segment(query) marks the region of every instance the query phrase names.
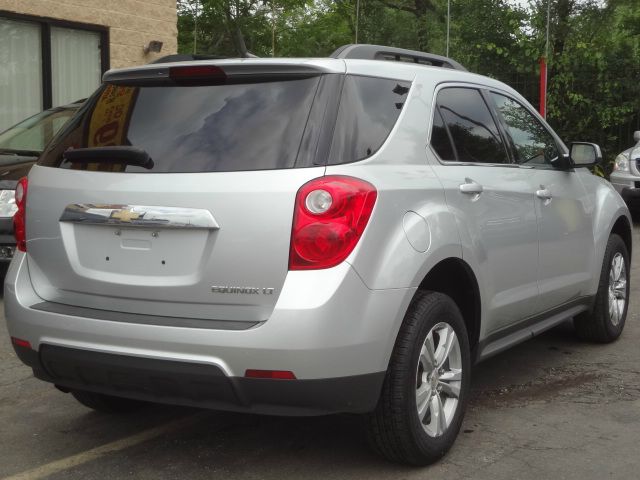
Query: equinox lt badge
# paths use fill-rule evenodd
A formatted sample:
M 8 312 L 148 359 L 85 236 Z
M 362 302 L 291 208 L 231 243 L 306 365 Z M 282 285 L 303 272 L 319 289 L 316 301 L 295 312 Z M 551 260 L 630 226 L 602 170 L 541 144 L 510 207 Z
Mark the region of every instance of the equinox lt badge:
M 254 294 L 273 295 L 275 288 L 246 287 L 226 286 L 212 286 L 210 290 L 214 293 L 237 294 Z

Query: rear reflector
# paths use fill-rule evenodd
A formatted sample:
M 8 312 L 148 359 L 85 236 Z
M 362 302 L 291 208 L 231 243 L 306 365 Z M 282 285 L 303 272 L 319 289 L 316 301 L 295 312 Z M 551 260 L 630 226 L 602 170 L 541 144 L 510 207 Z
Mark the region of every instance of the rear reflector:
M 29 349 L 33 349 L 32 348 L 29 342 L 15 337 L 11 337 L 11 340 L 12 344 L 18 347 Z
M 245 377 L 250 378 L 273 379 L 288 380 L 292 380 L 296 379 L 296 378 L 293 372 L 289 371 L 262 370 L 249 369 L 245 373 Z

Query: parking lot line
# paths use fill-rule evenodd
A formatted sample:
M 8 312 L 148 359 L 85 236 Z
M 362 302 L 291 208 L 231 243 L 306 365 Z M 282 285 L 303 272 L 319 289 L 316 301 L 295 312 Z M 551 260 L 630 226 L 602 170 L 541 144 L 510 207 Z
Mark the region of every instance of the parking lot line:
M 179 419 L 154 428 L 149 429 L 133 435 L 91 449 L 74 455 L 51 462 L 29 470 L 0 479 L 1 480 L 38 480 L 97 459 L 107 454 L 120 451 L 158 437 L 162 435 L 184 428 L 197 423 L 210 412 L 204 412 Z

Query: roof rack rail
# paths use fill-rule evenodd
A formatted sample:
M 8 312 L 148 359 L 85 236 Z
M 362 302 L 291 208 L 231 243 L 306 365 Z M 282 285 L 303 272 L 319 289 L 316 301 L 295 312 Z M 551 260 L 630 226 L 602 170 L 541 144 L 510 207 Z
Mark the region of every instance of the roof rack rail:
M 350 59 L 358 59 L 381 60 L 407 62 L 453 69 L 464 71 L 468 70 L 457 62 L 447 57 L 423 52 L 392 47 L 366 44 L 349 44 L 338 48 L 330 56 L 331 58 Z

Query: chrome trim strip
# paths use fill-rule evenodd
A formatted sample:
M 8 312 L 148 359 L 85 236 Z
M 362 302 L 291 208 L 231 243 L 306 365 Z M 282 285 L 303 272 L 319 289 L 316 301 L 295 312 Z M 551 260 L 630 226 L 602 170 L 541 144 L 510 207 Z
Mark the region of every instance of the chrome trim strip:
M 256 326 L 263 322 L 257 321 L 239 321 L 212 319 L 186 318 L 170 317 L 103 310 L 85 307 L 81 307 L 46 301 L 29 306 L 30 309 L 46 312 L 77 317 L 116 322 L 131 323 L 147 325 L 192 328 L 226 330 L 246 330 Z
M 68 222 L 82 224 L 145 228 L 201 229 L 216 230 L 220 228 L 210 212 L 204 209 L 198 209 L 177 207 L 107 204 L 71 204 L 66 207 L 59 220 L 61 222 Z

